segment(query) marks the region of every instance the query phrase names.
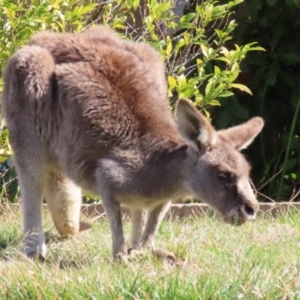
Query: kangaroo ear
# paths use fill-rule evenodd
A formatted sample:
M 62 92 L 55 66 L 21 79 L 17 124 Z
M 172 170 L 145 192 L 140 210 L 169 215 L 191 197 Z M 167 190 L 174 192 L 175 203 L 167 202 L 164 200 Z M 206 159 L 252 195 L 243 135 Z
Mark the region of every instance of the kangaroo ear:
M 177 104 L 175 113 L 177 119 L 178 129 L 183 138 L 189 142 L 193 143 L 197 146 L 208 146 L 212 144 L 216 137 L 216 133 L 214 129 L 210 123 L 206 119 L 189 101 L 184 99 L 180 99 Z
M 218 131 L 218 135 L 221 137 L 225 138 L 232 146 L 238 150 L 241 150 L 245 148 L 251 144 L 256 136 L 259 134 L 262 129 L 264 125 L 264 122 L 262 118 L 258 117 L 254 117 L 247 122 L 241 125 L 236 126 L 225 130 L 222 130 Z

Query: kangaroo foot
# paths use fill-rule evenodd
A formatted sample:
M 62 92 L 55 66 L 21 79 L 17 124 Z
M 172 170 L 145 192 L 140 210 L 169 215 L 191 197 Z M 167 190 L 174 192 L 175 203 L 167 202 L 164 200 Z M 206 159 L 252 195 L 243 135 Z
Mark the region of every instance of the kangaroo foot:
M 80 221 L 79 230 L 79 232 L 85 231 L 91 228 L 91 225 L 89 223 Z
M 171 264 L 175 264 L 177 262 L 177 258 L 176 258 L 175 254 L 167 250 L 163 249 L 153 249 L 152 252 L 153 256 L 167 261 L 167 262 Z

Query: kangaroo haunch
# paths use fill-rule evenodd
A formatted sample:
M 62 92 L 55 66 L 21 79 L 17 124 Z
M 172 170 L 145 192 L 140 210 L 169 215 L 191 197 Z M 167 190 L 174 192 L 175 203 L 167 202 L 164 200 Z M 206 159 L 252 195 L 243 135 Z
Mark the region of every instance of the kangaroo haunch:
M 132 243 L 133 250 L 152 243 L 158 226 L 168 208 L 170 201 L 180 197 L 193 196 L 206 202 L 222 215 L 225 221 L 242 223 L 255 217 L 259 207 L 249 183 L 249 165 L 239 151 L 249 145 L 263 127 L 263 119 L 256 117 L 244 124 L 226 130 L 216 131 L 188 100 L 179 100 L 176 109 L 176 123 L 168 106 L 167 91 L 163 62 L 159 54 L 147 44 L 124 41 L 108 28 L 101 26 L 78 34 L 40 33 L 34 36 L 28 45 L 17 51 L 9 61 L 4 74 L 4 87 L 2 103 L 2 110 L 10 131 L 10 141 L 14 154 L 14 163 L 17 170 L 21 192 L 24 223 L 24 252 L 28 255 L 46 256 L 46 248 L 42 229 L 41 210 L 42 198 L 46 199 L 56 227 L 61 234 L 76 234 L 87 226 L 80 221 L 81 188 L 100 194 L 110 224 L 114 257 L 127 255 L 123 234 L 120 205 L 126 205 L 131 209 L 133 226 Z

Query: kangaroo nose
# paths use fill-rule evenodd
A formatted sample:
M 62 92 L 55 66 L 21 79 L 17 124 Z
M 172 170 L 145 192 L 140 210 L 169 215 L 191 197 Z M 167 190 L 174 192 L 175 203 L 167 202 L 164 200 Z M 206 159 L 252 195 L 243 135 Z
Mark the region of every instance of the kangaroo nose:
M 255 216 L 255 211 L 253 207 L 248 204 L 244 204 L 244 206 L 242 208 L 247 215 L 250 216 Z

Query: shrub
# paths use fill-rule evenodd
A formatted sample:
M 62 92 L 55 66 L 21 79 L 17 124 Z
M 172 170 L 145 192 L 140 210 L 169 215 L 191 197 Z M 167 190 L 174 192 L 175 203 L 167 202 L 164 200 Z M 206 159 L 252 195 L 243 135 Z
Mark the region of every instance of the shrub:
M 240 95 L 238 103 L 248 103 L 243 108 L 240 121 L 249 114 L 258 114 L 264 117 L 266 124 L 263 132 L 260 138 L 249 153 L 252 157 L 254 168 L 254 176 L 256 180 L 262 187 L 260 191 L 272 198 L 278 200 L 299 199 L 300 159 L 300 121 L 299 117 L 300 97 L 299 83 L 300 79 L 300 1 L 258 0 L 251 1 L 247 0 L 237 9 L 237 21 L 238 25 L 235 31 L 235 39 L 237 43 L 246 43 L 255 39 L 267 51 L 248 54 L 243 63 L 243 71 L 242 76 L 244 83 L 251 87 L 254 96 L 250 99 L 245 95 Z M 224 115 L 229 115 L 230 105 L 223 103 L 218 118 Z

